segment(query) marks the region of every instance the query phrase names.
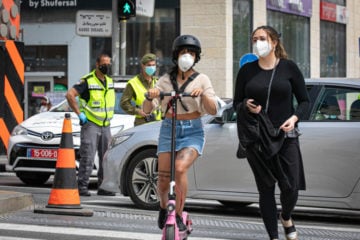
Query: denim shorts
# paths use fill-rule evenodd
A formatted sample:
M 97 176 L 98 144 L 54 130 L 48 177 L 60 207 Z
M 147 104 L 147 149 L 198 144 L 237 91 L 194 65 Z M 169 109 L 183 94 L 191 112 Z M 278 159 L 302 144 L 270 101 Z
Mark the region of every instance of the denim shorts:
M 194 148 L 198 152 L 199 156 L 202 155 L 203 150 L 205 142 L 204 131 L 202 122 L 200 118 L 189 120 L 176 120 L 176 143 L 175 150 L 176 152 L 184 148 L 189 147 Z M 166 118 L 162 122 L 160 130 L 159 139 L 158 149 L 157 153 L 167 152 L 171 152 L 172 126 L 172 119 Z

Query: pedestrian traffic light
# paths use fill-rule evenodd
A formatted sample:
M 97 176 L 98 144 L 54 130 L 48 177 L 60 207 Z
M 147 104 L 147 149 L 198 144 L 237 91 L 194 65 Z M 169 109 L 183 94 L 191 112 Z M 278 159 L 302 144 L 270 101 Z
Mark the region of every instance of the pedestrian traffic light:
M 118 0 L 118 14 L 119 20 L 129 19 L 131 17 L 135 17 L 136 15 L 136 0 Z

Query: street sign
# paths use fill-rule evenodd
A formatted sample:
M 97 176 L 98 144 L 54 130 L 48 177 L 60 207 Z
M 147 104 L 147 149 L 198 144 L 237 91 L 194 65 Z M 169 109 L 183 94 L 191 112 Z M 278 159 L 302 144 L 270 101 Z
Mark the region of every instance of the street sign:
M 136 5 L 136 15 L 149 17 L 153 17 L 154 12 L 154 8 L 155 0 L 137 0 Z
M 93 10 L 88 11 L 82 10 L 77 12 L 76 17 L 76 34 L 77 34 L 81 36 L 102 37 L 108 37 L 112 35 L 112 12 L 110 11 L 91 11 Z

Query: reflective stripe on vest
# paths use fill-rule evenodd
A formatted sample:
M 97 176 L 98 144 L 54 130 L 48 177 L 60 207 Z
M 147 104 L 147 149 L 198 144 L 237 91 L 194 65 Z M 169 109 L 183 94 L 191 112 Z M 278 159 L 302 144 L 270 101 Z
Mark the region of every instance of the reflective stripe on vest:
M 138 75 L 136 76 L 128 81 L 128 82 L 132 87 L 135 93 L 136 97 L 136 99 L 132 98 L 133 101 L 135 102 L 136 106 L 140 106 L 142 105 L 144 100 L 145 100 L 145 93 L 148 91 L 143 84 L 140 79 Z M 153 111 L 156 120 L 161 120 L 161 112 L 158 108 L 157 110 Z M 152 78 L 151 87 L 152 88 L 154 87 L 157 80 L 158 79 Z M 143 116 L 136 114 L 135 117 L 138 118 L 143 118 Z
M 114 86 L 112 78 L 106 76 L 106 88 L 95 75 L 95 69 L 90 74 L 83 77 L 87 82 L 90 97 L 87 103 L 85 99 L 80 98 L 80 111 L 84 112 L 88 119 L 96 124 L 100 126 L 110 126 L 110 120 L 113 118 L 115 106 L 115 95 Z

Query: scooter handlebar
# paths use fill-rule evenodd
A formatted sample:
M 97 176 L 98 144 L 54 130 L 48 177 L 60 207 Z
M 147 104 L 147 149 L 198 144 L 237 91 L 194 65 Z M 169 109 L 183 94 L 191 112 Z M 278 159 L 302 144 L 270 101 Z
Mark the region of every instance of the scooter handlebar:
M 165 96 L 176 96 L 176 92 L 175 91 L 167 92 L 162 92 L 161 90 L 160 94 L 160 98 L 163 98 Z M 192 97 L 190 92 L 185 92 L 178 94 L 178 96 L 183 97 Z M 149 98 L 150 100 L 148 92 L 147 93 L 146 91 L 145 96 L 148 100 Z
M 176 96 L 176 92 L 174 91 L 170 92 L 160 92 L 160 97 L 167 96 Z M 183 97 L 192 97 L 190 92 L 185 92 L 178 94 L 178 96 Z

